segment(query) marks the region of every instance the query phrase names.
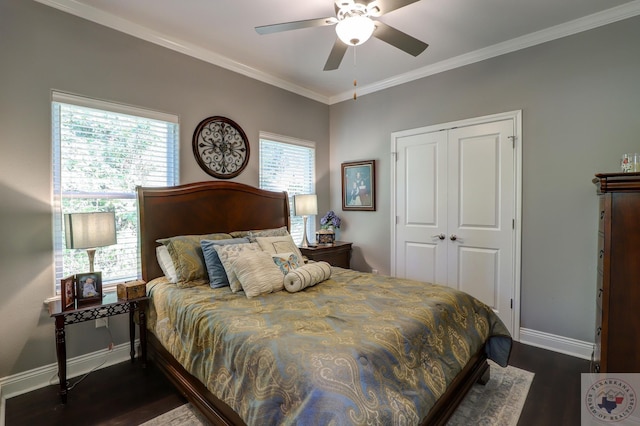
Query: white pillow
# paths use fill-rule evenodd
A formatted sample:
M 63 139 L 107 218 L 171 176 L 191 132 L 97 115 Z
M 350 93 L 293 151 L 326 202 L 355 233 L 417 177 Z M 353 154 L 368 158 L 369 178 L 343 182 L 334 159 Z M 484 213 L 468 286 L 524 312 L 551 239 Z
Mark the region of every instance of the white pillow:
M 172 283 L 177 283 L 178 280 L 176 270 L 172 259 L 167 247 L 165 245 L 161 245 L 156 248 L 156 257 L 160 267 L 164 274 L 168 279 Z
M 212 246 L 216 251 L 225 270 L 230 286 L 231 292 L 237 292 L 243 289 L 232 266 L 232 262 L 245 251 L 261 251 L 260 246 L 256 243 L 242 243 L 244 244 L 222 245 L 218 245 Z
M 260 246 L 262 250 L 268 253 L 273 254 L 292 252 L 299 258 L 297 259 L 302 259 L 302 254 L 290 235 L 285 236 L 263 237 L 257 237 L 256 240 Z
M 232 263 L 234 271 L 247 297 L 250 298 L 263 294 L 280 291 L 284 288 L 284 277 L 282 273 L 272 260 L 271 255 L 262 251 L 248 251 L 239 255 Z
M 301 266 L 287 273 L 284 278 L 284 286 L 287 291 L 292 292 L 296 292 L 315 285 L 331 277 L 331 267 L 329 263 L 323 261 L 319 261 Z

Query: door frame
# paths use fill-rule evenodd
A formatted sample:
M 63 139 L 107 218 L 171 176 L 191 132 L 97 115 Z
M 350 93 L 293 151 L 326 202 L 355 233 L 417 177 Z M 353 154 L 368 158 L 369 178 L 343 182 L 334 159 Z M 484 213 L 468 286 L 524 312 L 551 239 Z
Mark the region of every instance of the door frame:
M 391 275 L 396 277 L 396 251 L 397 197 L 396 189 L 397 181 L 397 139 L 417 134 L 451 130 L 460 127 L 464 127 L 512 119 L 514 126 L 513 150 L 514 160 L 514 182 L 515 200 L 513 216 L 515 220 L 513 243 L 514 264 L 513 273 L 513 293 L 512 339 L 519 342 L 520 328 L 521 247 L 522 224 L 522 110 L 506 112 L 438 124 L 412 129 L 393 132 L 391 136 L 391 152 L 393 159 L 391 163 L 391 215 L 390 219 L 391 235 L 390 243 L 391 263 Z

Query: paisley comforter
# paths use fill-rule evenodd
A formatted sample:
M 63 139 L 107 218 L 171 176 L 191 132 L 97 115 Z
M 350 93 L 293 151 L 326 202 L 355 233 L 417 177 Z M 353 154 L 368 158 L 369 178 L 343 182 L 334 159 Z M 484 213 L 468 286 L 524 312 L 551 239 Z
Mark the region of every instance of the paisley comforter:
M 502 366 L 507 364 L 512 341 L 505 327 L 490 308 L 465 293 L 446 287 L 409 280 L 386 277 L 333 267 L 330 279 L 296 293 L 282 291 L 249 299 L 242 293 L 233 293 L 227 288 L 212 289 L 207 285 L 181 289 L 161 277 L 147 284 L 152 301 L 149 308 L 148 327 L 170 353 L 193 375 L 203 382 L 210 391 L 226 403 L 250 425 L 418 424 L 472 356 L 489 340 L 488 356 Z

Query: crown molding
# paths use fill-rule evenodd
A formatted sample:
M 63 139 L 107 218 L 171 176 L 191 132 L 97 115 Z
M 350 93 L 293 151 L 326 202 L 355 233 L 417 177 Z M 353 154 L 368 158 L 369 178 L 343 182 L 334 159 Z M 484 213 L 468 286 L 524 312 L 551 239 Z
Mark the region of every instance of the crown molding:
M 34 0 L 40 3 L 125 33 L 221 67 L 240 74 L 328 105 L 352 99 L 353 91 L 343 92 L 334 96 L 326 96 L 289 82 L 206 49 L 163 34 L 74 0 Z M 640 0 L 634 1 L 581 18 L 455 57 L 400 75 L 358 88 L 358 96 L 362 96 L 443 72 L 568 36 L 636 16 L 640 14 Z

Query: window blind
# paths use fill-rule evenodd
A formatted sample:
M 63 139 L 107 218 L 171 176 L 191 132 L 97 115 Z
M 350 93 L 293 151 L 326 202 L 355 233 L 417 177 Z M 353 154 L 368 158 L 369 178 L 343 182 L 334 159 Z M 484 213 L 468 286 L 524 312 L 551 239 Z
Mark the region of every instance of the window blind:
M 117 245 L 99 248 L 96 252 L 96 271 L 102 271 L 103 286 L 137 278 L 139 274 L 138 226 L 135 189 L 137 185 L 148 186 L 170 186 L 178 183 L 178 118 L 169 114 L 55 92 L 52 97 L 53 165 L 54 207 L 54 244 L 56 279 L 56 289 L 62 278 L 74 273 L 88 272 L 88 258 L 85 250 L 67 250 L 65 246 L 62 215 L 66 213 L 104 211 L 116 211 Z
M 294 215 L 293 196 L 300 194 L 315 194 L 315 143 L 261 132 L 260 137 L 260 188 L 275 191 L 288 191 L 291 219 L 291 235 L 296 243 L 302 242 L 303 233 L 303 217 Z M 307 226 L 308 237 L 315 235 L 315 217 L 310 215 Z M 313 236 L 309 239 L 313 241 Z

